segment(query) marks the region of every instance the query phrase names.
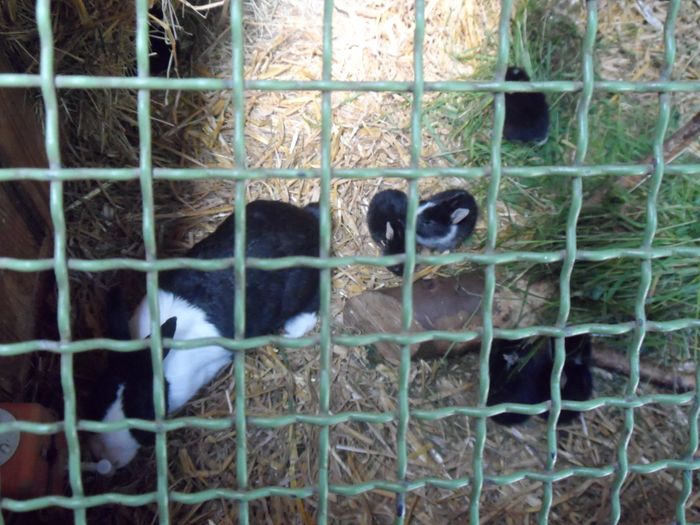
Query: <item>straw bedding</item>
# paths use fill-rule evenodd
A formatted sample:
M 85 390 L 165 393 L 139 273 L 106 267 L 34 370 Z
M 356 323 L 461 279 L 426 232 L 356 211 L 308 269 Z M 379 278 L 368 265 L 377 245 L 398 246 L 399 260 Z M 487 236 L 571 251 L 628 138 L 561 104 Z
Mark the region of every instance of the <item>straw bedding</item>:
M 413 3 L 409 2 L 338 0 L 334 10 L 333 78 L 343 80 L 412 80 Z M 321 11 L 316 1 L 260 0 L 245 3 L 246 78 L 317 79 L 321 77 Z M 154 166 L 231 166 L 233 124 L 230 92 L 189 93 L 153 92 Z M 408 166 L 410 144 L 410 95 L 375 93 L 334 93 L 331 156 L 334 167 Z M 61 92 L 63 163 L 68 166 L 136 166 L 139 160 L 134 92 L 125 91 Z M 58 72 L 115 75 L 133 74 L 133 14 L 116 1 L 77 0 L 54 4 Z M 310 92 L 248 92 L 246 102 L 247 164 L 252 167 L 319 167 L 321 94 Z M 69 253 L 73 258 L 143 257 L 139 183 L 66 183 Z M 426 0 L 425 76 L 428 80 L 469 78 L 480 49 L 493 54 L 498 1 Z M 248 414 L 318 413 L 318 348 L 295 350 L 267 347 L 251 352 L 246 360 Z M 233 184 L 222 180 L 181 183 L 157 182 L 155 190 L 158 245 L 161 255 L 178 255 L 208 233 L 231 211 Z M 603 78 L 650 79 L 658 76 L 663 36 L 643 16 L 635 2 L 601 2 L 598 59 Z M 248 428 L 249 479 L 251 486 L 310 486 L 318 479 L 318 428 L 301 424 L 278 429 Z M 371 348 L 333 347 L 331 376 L 331 411 L 391 412 L 397 409 L 397 370 L 379 359 Z M 230 71 L 229 30 L 220 3 L 199 4 L 197 14 L 184 2 L 170 1 L 163 21 L 179 33 L 178 71 L 181 76 L 226 76 Z M 169 434 L 169 487 L 188 492 L 218 487 L 235 487 L 235 430 L 212 432 L 189 429 Z M 330 479 L 333 484 L 395 478 L 396 422 L 379 425 L 346 423 L 331 428 Z M 469 418 L 452 417 L 433 422 L 411 421 L 408 435 L 410 479 L 425 477 L 458 478 L 470 476 L 475 435 Z M 479 382 L 475 355 L 455 361 L 414 362 L 411 368 L 411 408 L 474 405 Z M 560 432 L 558 468 L 614 464 L 624 416 L 620 410 L 608 408 L 585 414 L 583 421 Z M 363 221 L 367 203 L 378 188 L 406 186 L 403 181 L 334 181 L 332 186 L 333 250 L 336 255 L 376 254 Z M 631 464 L 684 456 L 688 435 L 687 409 L 653 405 L 635 411 L 635 431 L 627 453 Z M 486 475 L 545 468 L 545 424 L 534 417 L 527 425 L 509 430 L 489 422 L 484 462 Z M 678 471 L 665 471 L 649 476 L 630 475 L 623 487 L 623 523 L 670 522 L 681 483 Z M 612 478 L 597 479 L 571 478 L 555 484 L 552 523 L 601 523 L 609 516 Z M 75 338 L 102 334 L 102 291 L 117 282 L 128 282 L 135 301 L 143 288 L 141 276 L 73 273 L 70 277 Z M 526 480 L 505 487 L 486 483 L 482 499 L 482 523 L 535 523 L 542 496 L 540 482 Z M 425 487 L 408 495 L 407 522 L 428 524 L 467 519 L 470 487 L 454 492 Z M 1 30 L 21 71 L 37 71 L 36 39 L 30 2 L 10 0 L 0 12 Z M 354 266 L 333 271 L 333 331 L 342 332 L 342 308 L 346 297 L 401 282 L 384 269 Z M 375 491 L 353 498 L 330 496 L 333 523 L 391 523 L 395 512 L 394 494 Z M 251 523 L 314 523 L 316 496 L 303 500 L 271 498 L 251 502 Z M 136 464 L 108 480 L 85 476 L 86 491 L 137 493 L 154 488 L 155 461 L 148 451 Z M 445 166 L 470 161 L 439 120 L 424 130 L 421 166 Z M 232 370 L 227 370 L 181 413 L 215 418 L 231 416 L 234 399 Z M 272 198 L 304 204 L 319 198 L 317 180 L 267 180 L 248 184 L 247 198 Z M 236 504 L 222 499 L 195 506 L 170 504 L 173 523 L 236 523 Z M 698 9 L 684 2 L 678 26 L 679 58 L 686 74 L 698 76 Z M 155 505 L 144 508 L 98 508 L 90 511 L 91 520 L 116 523 L 154 523 Z M 624 395 L 624 378 L 596 369 L 596 395 Z M 427 193 L 466 183 L 455 179 L 421 180 L 421 191 Z M 78 358 L 78 385 L 90 385 L 94 357 Z M 43 357 L 41 381 L 57 380 L 56 359 Z M 583 25 L 581 8 L 564 1 L 551 4 Z M 474 239 L 465 249 L 477 249 L 483 245 L 485 226 L 481 220 Z M 482 203 L 487 181 L 466 182 Z M 694 493 L 687 518 L 700 520 L 700 505 Z M 458 271 L 454 268 L 425 268 L 422 275 Z M 664 9 L 656 2 L 651 13 L 663 21 Z M 514 218 L 499 208 L 503 229 Z M 686 96 L 678 96 L 679 105 L 695 103 Z M 654 391 L 649 385 L 641 385 L 640 394 Z

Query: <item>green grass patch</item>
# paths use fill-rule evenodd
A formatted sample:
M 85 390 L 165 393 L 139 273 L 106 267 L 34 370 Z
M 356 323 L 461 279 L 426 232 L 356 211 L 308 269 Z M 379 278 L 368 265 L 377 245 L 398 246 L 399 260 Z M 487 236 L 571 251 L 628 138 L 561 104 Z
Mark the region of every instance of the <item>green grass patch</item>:
M 570 178 L 551 176 L 532 179 L 503 178 L 498 201 L 506 209 L 507 226 L 499 231 L 499 250 L 560 251 L 565 247 L 566 222 L 571 204 L 572 182 Z M 533 79 L 569 80 L 581 78 L 582 30 L 568 19 L 549 10 L 547 2 L 531 0 L 521 4 L 512 22 L 510 63 L 525 67 Z M 589 112 L 588 146 L 585 164 L 618 164 L 639 163 L 650 154 L 658 115 L 658 97 L 652 94 L 620 94 L 600 93 L 594 95 Z M 583 209 L 577 225 L 577 246 L 581 249 L 638 248 L 642 246 L 647 219 L 647 183 L 632 191 L 616 188 L 614 176 L 584 179 Z M 576 262 L 571 280 L 572 306 L 569 323 L 598 322 L 626 322 L 634 319 L 641 275 L 641 261 L 623 258 L 598 263 Z M 455 165 L 486 166 L 490 165 L 490 140 L 493 123 L 493 97 L 488 94 L 442 94 L 426 107 L 425 117 L 430 124 L 440 123 L 452 131 L 450 138 L 461 146 L 445 154 Z M 697 258 L 673 256 L 653 261 L 652 285 L 645 306 L 647 318 L 656 321 L 700 317 L 700 272 Z M 689 176 L 665 176 L 656 204 L 658 226 L 653 246 L 657 247 L 700 246 L 700 182 Z M 576 115 L 579 93 L 548 94 L 550 109 L 550 138 L 543 147 L 503 143 L 502 153 L 503 166 L 571 165 L 579 142 Z M 696 353 L 700 343 L 700 335 L 696 329 L 668 334 L 647 334 L 644 351 L 653 352 L 659 360 L 685 358 Z M 488 39 L 486 48 L 466 54 L 464 59 L 476 64 L 473 79 L 493 79 L 495 63 L 494 39 Z M 561 264 L 531 265 L 526 273 L 534 279 L 548 275 L 558 281 Z M 587 202 L 586 196 L 601 186 L 607 188 L 606 199 L 595 206 Z M 468 186 L 484 204 L 489 180 L 482 180 Z M 682 123 L 675 113 L 671 120 L 670 133 Z M 559 305 L 556 297 L 551 304 L 551 315 L 555 318 Z M 522 274 L 522 263 L 516 270 Z

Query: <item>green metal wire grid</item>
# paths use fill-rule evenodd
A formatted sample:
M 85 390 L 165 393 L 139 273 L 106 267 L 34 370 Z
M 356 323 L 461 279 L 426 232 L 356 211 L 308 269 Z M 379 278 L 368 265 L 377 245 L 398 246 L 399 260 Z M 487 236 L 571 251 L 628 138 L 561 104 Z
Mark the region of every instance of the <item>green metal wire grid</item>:
M 700 92 L 700 81 L 670 80 L 675 56 L 674 28 L 681 0 L 670 0 L 664 28 L 664 65 L 660 79 L 652 82 L 594 81 L 593 68 L 597 18 L 597 0 L 587 0 L 581 81 L 504 82 L 509 49 L 508 32 L 513 0 L 502 0 L 495 82 L 425 82 L 423 76 L 424 0 L 415 1 L 414 82 L 341 82 L 332 80 L 332 0 L 323 0 L 323 79 L 316 81 L 245 80 L 243 75 L 242 0 L 231 2 L 232 79 L 150 79 L 148 68 L 148 1 L 136 0 L 138 77 L 127 78 L 55 75 L 49 0 L 37 0 L 36 16 L 41 45 L 40 75 L 0 74 L 0 87 L 40 87 L 45 104 L 48 169 L 0 168 L 0 182 L 20 179 L 49 181 L 55 247 L 53 257 L 34 261 L 0 257 L 0 270 L 30 272 L 53 270 L 57 281 L 59 341 L 30 341 L 0 345 L 0 357 L 42 350 L 60 354 L 65 420 L 55 423 L 1 422 L 0 433 L 15 430 L 39 434 L 66 433 L 71 497 L 52 496 L 23 501 L 0 497 L 0 508 L 20 513 L 54 506 L 74 509 L 74 523 L 85 524 L 87 508 L 114 503 L 132 507 L 157 503 L 160 524 L 169 523 L 169 502 L 192 504 L 223 498 L 239 502 L 239 523 L 250 523 L 248 502 L 272 496 L 318 499 L 317 523 L 329 523 L 328 495 L 355 496 L 378 489 L 396 493 L 396 524 L 404 523 L 406 494 L 428 486 L 451 490 L 471 486 L 470 523 L 479 523 L 481 493 L 485 482 L 505 486 L 527 478 L 543 483 L 544 498 L 537 522 L 548 524 L 555 483 L 571 477 L 614 478 L 610 523 L 618 523 L 621 516 L 621 488 L 630 474 L 649 474 L 667 469 L 682 471 L 683 488 L 676 504 L 676 523 L 686 524 L 685 508 L 693 488 L 692 473 L 700 468 L 698 422 L 700 403 L 699 393 L 638 395 L 640 349 L 646 333 L 700 328 L 699 318 L 656 322 L 647 321 L 644 306 L 652 278 L 652 260 L 681 255 L 700 259 L 700 248 L 652 248 L 657 226 L 656 200 L 664 175 L 700 175 L 700 164 L 664 166 L 663 143 L 668 126 L 672 92 Z M 277 336 L 227 339 L 217 338 L 172 342 L 172 348 L 184 349 L 217 343 L 235 352 L 236 403 L 234 420 L 184 417 L 165 420 L 165 413 L 157 294 L 159 270 L 188 267 L 209 271 L 233 267 L 239 292 L 235 304 L 235 334 L 245 333 L 245 268 L 276 269 L 304 264 L 321 269 L 320 335 L 292 340 Z M 401 334 L 332 335 L 330 330 L 331 268 L 353 264 L 382 266 L 399 263 L 402 257 L 331 257 L 330 186 L 333 179 L 367 179 L 382 176 L 409 179 L 409 199 Z M 650 182 L 644 240 L 638 249 L 576 250 L 576 226 L 583 199 L 583 177 L 642 175 L 647 165 L 584 165 L 588 146 L 588 112 L 594 91 L 617 93 L 659 92 L 659 112 L 653 144 L 654 169 Z M 545 404 L 485 406 L 489 388 L 488 359 L 494 337 L 512 339 L 537 335 L 556 337 L 555 360 L 551 379 L 552 399 L 546 434 L 548 453 L 545 471 L 520 471 L 494 476 L 484 472 L 483 458 L 487 417 L 508 411 L 535 415 L 550 409 Z M 232 90 L 235 121 L 233 169 L 185 169 L 153 168 L 151 158 L 150 90 Z M 218 178 L 235 180 L 236 243 L 233 257 L 218 260 L 156 259 L 153 181 Z M 139 168 L 62 168 L 58 136 L 58 89 L 138 89 Z M 145 260 L 113 259 L 94 261 L 67 258 L 62 182 L 83 179 L 108 180 L 139 180 L 143 197 Z M 412 92 L 410 167 L 335 169 L 330 164 L 331 92 L 344 91 Z M 250 90 L 309 90 L 322 92 L 321 166 L 317 170 L 250 169 L 246 167 L 244 96 Z M 244 259 L 246 182 L 267 177 L 320 178 L 320 258 L 294 257 L 272 260 Z M 77 420 L 73 354 L 103 348 L 125 352 L 149 347 L 153 356 L 155 421 L 130 420 L 108 423 Z M 576 155 L 572 166 L 508 167 L 501 166 L 501 137 L 505 112 L 504 91 L 579 92 Z M 143 341 L 71 340 L 69 270 L 97 272 L 128 268 L 146 273 L 153 338 Z M 415 229 L 419 178 L 436 176 L 491 177 L 486 204 L 487 229 L 484 252 L 423 256 L 415 253 Z M 494 92 L 495 109 L 489 168 L 420 168 L 422 99 L 425 92 Z M 501 177 L 569 177 L 573 200 L 567 221 L 565 250 L 545 252 L 498 252 L 496 208 Z M 318 344 L 321 356 L 319 413 L 255 417 L 245 415 L 245 352 L 265 344 L 282 344 L 293 349 Z M 453 264 L 467 261 L 484 266 L 486 274 L 481 331 L 407 333 L 412 317 L 412 280 L 415 264 Z M 156 492 L 137 495 L 109 493 L 86 497 L 81 479 L 78 431 L 102 432 L 135 427 L 156 433 Z M 410 345 L 435 339 L 462 342 L 481 338 L 479 404 L 475 407 L 448 407 L 429 410 L 409 410 Z M 389 340 L 402 345 L 397 412 L 330 412 L 330 345 L 360 346 Z M 319 426 L 319 474 L 316 486 L 248 488 L 246 427 L 276 428 L 299 423 Z M 633 333 L 633 343 L 628 354 L 631 370 L 625 397 L 599 397 L 585 402 L 561 401 L 559 386 L 564 360 L 564 337 L 584 333 L 615 335 Z M 571 305 L 570 280 L 575 261 L 603 261 L 620 258 L 638 259 L 642 271 L 634 320 L 628 323 L 567 325 Z M 237 438 L 237 487 L 186 493 L 168 490 L 166 433 L 186 426 L 212 430 L 235 429 Z M 494 328 L 492 314 L 497 266 L 518 261 L 538 263 L 562 262 L 559 314 L 555 325 L 506 330 Z M 406 432 L 411 419 L 430 421 L 457 415 L 476 418 L 476 436 L 472 476 L 456 479 L 424 478 L 408 481 Z M 396 478 L 342 486 L 328 482 L 330 426 L 349 422 L 398 425 Z M 625 429 L 619 441 L 615 465 L 557 469 L 557 420 L 562 409 L 593 410 L 602 406 L 625 409 Z M 634 409 L 650 404 L 691 405 L 690 429 L 685 457 L 631 465 L 626 450 L 634 429 Z

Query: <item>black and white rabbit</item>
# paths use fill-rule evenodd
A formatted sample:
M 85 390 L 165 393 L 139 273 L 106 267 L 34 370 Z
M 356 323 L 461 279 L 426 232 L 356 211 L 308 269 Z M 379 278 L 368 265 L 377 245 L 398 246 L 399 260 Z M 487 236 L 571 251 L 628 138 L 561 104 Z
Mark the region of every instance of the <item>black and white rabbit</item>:
M 181 340 L 220 337 L 234 338 L 234 273 L 229 269 L 207 272 L 190 269 L 177 269 L 160 273 L 158 297 L 160 318 L 163 336 Z M 301 337 L 315 326 L 319 301 L 319 271 L 312 268 L 295 267 L 272 271 L 246 269 L 246 337 L 272 334 L 283 328 L 289 337 Z M 312 210 L 302 209 L 287 203 L 260 200 L 249 203 L 246 209 L 246 257 L 261 258 L 276 258 L 288 256 L 319 256 L 319 232 L 318 219 Z M 113 363 L 96 386 L 92 411 L 96 419 L 111 421 L 132 417 L 153 418 L 152 382 L 149 350 L 113 356 Z M 189 350 L 171 350 L 164 355 L 163 365 L 168 413 L 178 410 L 232 360 L 232 353 L 221 346 L 210 345 Z M 100 460 L 107 459 L 115 470 L 131 462 L 142 444 L 153 441 L 153 433 L 128 430 L 95 434 L 90 444 L 93 454 Z M 210 235 L 194 246 L 187 255 L 192 258 L 207 259 L 230 257 L 234 254 L 234 218 L 232 214 Z M 110 306 L 110 311 L 118 316 L 110 321 L 110 336 L 119 339 L 142 339 L 150 334 L 150 314 L 145 296 L 129 323 L 124 308 Z
M 118 421 L 128 417 L 150 420 L 154 420 L 152 360 L 149 348 L 133 352 L 125 353 L 111 352 L 108 357 L 108 364 L 105 372 L 99 379 L 90 397 L 90 418 L 99 419 L 104 422 Z M 154 434 L 140 429 L 126 429 L 96 435 L 91 438 L 90 447 L 92 452 L 101 462 L 108 461 L 107 467 L 101 474 L 108 474 L 125 465 L 134 457 L 140 446 L 152 444 L 154 440 Z M 130 339 L 127 311 L 118 288 L 109 293 L 106 305 L 108 328 L 107 337 L 125 341 Z M 176 317 L 170 317 L 161 327 L 161 337 L 173 339 L 177 326 Z M 165 377 L 165 392 L 169 392 L 169 380 Z M 163 359 L 169 354 L 169 349 L 163 349 Z M 166 394 L 166 411 L 171 403 Z
M 453 189 L 437 193 L 428 199 L 421 202 L 417 212 L 416 238 L 418 243 L 425 247 L 441 251 L 453 249 L 462 243 L 473 231 L 476 224 L 478 211 L 475 199 L 468 191 L 459 189 Z
M 505 119 L 503 133 L 504 139 L 517 142 L 534 142 L 541 146 L 547 141 L 549 125 L 549 109 L 544 93 L 538 92 L 513 92 L 505 94 Z M 526 82 L 531 80 L 523 68 L 515 67 L 508 67 L 505 78 L 506 81 L 521 81 Z
M 490 358 L 490 370 L 491 386 L 487 402 L 488 406 L 505 403 L 536 404 L 551 400 L 551 392 L 550 385 L 554 354 L 554 338 L 537 338 L 534 342 L 495 340 Z M 566 357 L 560 385 L 562 400 L 583 401 L 590 399 L 593 392 L 593 384 L 590 363 L 591 345 L 590 334 L 569 337 L 565 338 Z M 496 422 L 503 425 L 512 425 L 522 423 L 528 419 L 529 415 L 506 412 L 493 417 Z M 562 410 L 558 420 L 558 424 L 566 424 L 578 416 L 578 411 Z M 547 419 L 548 411 L 539 416 Z
M 382 247 L 382 254 L 387 256 L 405 253 L 405 229 L 407 209 L 407 196 L 403 191 L 388 189 L 375 194 L 369 205 L 367 216 L 368 229 L 373 240 Z M 387 267 L 396 275 L 403 275 L 403 263 Z

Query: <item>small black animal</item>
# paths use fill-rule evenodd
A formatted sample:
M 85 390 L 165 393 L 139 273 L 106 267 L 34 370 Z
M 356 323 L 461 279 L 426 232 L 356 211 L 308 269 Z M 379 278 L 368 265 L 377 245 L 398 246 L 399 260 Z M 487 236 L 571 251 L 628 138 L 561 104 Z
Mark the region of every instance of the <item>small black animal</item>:
M 407 209 L 407 196 L 403 191 L 388 189 L 375 194 L 370 203 L 367 216 L 368 229 L 373 240 L 382 247 L 382 255 L 393 255 L 405 253 L 405 229 Z M 397 275 L 403 275 L 403 263 L 387 267 L 391 272 Z
M 420 203 L 417 214 L 416 238 L 418 243 L 425 247 L 441 251 L 453 249 L 462 243 L 473 232 L 477 219 L 478 210 L 474 197 L 468 192 L 464 190 L 453 189 L 438 193 Z
M 551 400 L 550 384 L 554 354 L 554 338 L 538 338 L 532 343 L 525 340 L 508 341 L 495 339 L 489 362 L 491 386 L 487 402 L 488 406 L 504 403 L 537 404 Z M 565 339 L 566 357 L 561 382 L 561 400 L 582 401 L 590 399 L 593 391 L 593 384 L 590 363 L 591 345 L 590 334 L 569 337 Z M 494 421 L 503 425 L 513 425 L 525 422 L 529 415 L 506 412 L 493 417 Z M 563 425 L 570 422 L 578 416 L 578 411 L 562 410 L 558 422 Z M 539 416 L 547 419 L 548 411 Z
M 516 142 L 534 142 L 538 145 L 544 144 L 548 138 L 549 118 L 548 105 L 544 93 L 538 92 L 515 92 L 505 94 L 505 120 L 503 132 L 504 139 Z M 526 82 L 531 79 L 521 67 L 508 67 L 505 78 L 506 81 L 521 81 Z
M 566 357 L 561 380 L 562 387 L 561 396 L 563 400 L 578 401 L 585 401 L 591 398 L 593 390 L 593 380 L 590 367 L 591 363 L 591 340 L 589 334 L 574 336 L 565 339 Z M 564 425 L 578 417 L 579 411 L 561 410 L 558 422 Z M 554 339 L 549 340 L 551 346 L 550 355 L 554 356 Z M 549 412 L 545 412 L 539 416 L 547 419 Z
M 173 49 L 172 34 L 168 35 L 164 27 L 157 23 L 152 17 L 159 20 L 163 19 L 163 12 L 158 1 L 149 11 L 149 51 L 149 70 L 151 76 L 169 76 L 169 71 L 174 71 L 176 68 L 175 58 L 173 55 Z M 181 47 L 175 39 L 174 44 L 175 53 L 177 54 Z
M 489 361 L 490 379 L 490 388 L 487 402 L 488 406 L 504 403 L 535 404 L 546 402 L 550 398 L 549 382 L 545 380 L 547 376 L 547 371 L 551 371 L 551 359 L 546 348 L 537 348 L 531 343 L 526 340 L 494 340 Z M 496 423 L 509 426 L 523 423 L 529 419 L 530 415 L 508 412 L 491 417 Z M 535 345 L 542 344 L 543 340 L 538 340 Z

